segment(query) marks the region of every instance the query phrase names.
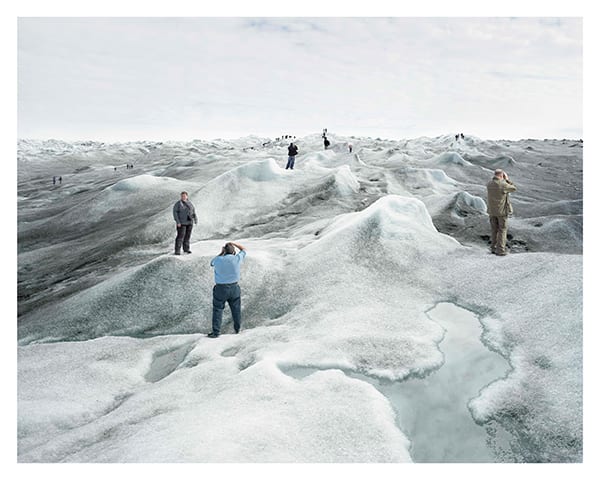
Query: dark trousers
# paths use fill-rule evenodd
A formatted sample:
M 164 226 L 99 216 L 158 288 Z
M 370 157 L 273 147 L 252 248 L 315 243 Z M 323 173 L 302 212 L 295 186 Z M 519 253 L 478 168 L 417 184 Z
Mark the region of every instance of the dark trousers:
M 295 168 L 294 167 L 295 160 L 295 156 L 289 156 L 288 159 L 287 166 L 286 164 L 286 169 L 290 168 L 291 169 Z
M 497 254 L 502 254 L 506 253 L 507 231 L 507 222 L 508 218 L 505 216 L 498 217 L 496 216 L 490 216 L 491 234 L 491 250 Z
M 237 283 L 231 284 L 216 284 L 213 288 L 213 304 L 212 327 L 213 333 L 220 334 L 223 313 L 226 303 L 228 303 L 230 307 L 233 319 L 235 333 L 239 332 L 241 325 L 241 289 Z
M 175 252 L 179 254 L 183 243 L 183 250 L 186 252 L 190 250 L 190 239 L 192 231 L 193 225 L 194 224 L 184 225 L 183 224 L 179 227 L 177 227 L 177 234 L 175 242 Z

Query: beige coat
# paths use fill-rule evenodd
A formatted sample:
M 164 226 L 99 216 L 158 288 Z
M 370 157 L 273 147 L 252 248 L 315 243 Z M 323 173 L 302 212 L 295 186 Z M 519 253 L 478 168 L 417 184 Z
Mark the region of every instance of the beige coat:
M 495 177 L 487 184 L 488 199 L 487 206 L 487 212 L 489 216 L 505 217 L 513 213 L 509 198 L 509 193 L 517 191 L 517 189 L 512 182 Z

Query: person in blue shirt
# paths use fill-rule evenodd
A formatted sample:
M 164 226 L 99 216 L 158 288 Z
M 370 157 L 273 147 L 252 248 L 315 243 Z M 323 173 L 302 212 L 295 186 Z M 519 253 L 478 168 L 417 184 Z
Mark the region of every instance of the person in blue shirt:
M 238 283 L 240 279 L 240 267 L 246 256 L 246 250 L 242 245 L 232 242 L 228 242 L 223 246 L 219 255 L 212 259 L 210 265 L 214 268 L 215 278 L 215 285 L 213 288 L 213 299 L 212 332 L 207 335 L 211 338 L 216 338 L 220 336 L 222 317 L 226 302 L 230 307 L 233 319 L 235 334 L 239 333 L 241 326 L 241 290 Z M 236 255 L 236 248 L 240 250 Z

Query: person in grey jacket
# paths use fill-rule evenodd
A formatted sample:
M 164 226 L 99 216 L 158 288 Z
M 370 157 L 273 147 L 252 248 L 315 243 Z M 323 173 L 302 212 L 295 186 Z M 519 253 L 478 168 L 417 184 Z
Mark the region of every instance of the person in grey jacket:
M 192 253 L 190 249 L 190 240 L 193 224 L 197 224 L 197 218 L 193 204 L 189 201 L 187 192 L 183 191 L 180 200 L 175 203 L 173 209 L 173 216 L 177 226 L 177 234 L 175 242 L 175 255 L 180 255 L 182 245 L 185 253 Z

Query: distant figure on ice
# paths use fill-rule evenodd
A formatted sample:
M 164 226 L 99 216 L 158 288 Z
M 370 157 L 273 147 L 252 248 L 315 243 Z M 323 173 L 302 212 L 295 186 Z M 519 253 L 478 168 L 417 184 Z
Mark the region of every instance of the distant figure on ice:
M 329 147 L 330 143 L 330 141 L 326 138 L 328 137 L 324 137 L 324 149 L 327 149 Z
M 352 144 L 349 143 L 348 145 L 349 153 L 352 153 Z
M 175 255 L 180 255 L 180 251 L 182 246 L 185 253 L 192 253 L 190 249 L 190 240 L 193 224 L 197 224 L 197 218 L 193 204 L 189 201 L 187 192 L 182 191 L 180 200 L 175 203 L 173 209 L 173 216 L 175 220 L 177 228 L 177 234 L 175 242 Z
M 59 184 L 62 184 L 62 176 L 59 176 Z
M 460 133 L 460 138 L 464 140 L 465 138 L 463 133 Z
M 513 213 L 512 206 L 509 199 L 509 193 L 517 191 L 517 189 L 509 179 L 507 174 L 502 169 L 496 169 L 493 178 L 487 185 L 488 202 L 487 203 L 487 212 L 489 216 L 491 228 L 491 253 L 501 256 L 506 255 L 507 228 L 508 216 Z
M 459 134 L 456 134 L 455 136 L 455 140 L 458 141 L 459 137 Z
M 286 167 L 287 170 L 288 168 L 292 170 L 294 169 L 295 157 L 298 153 L 298 149 L 296 145 L 292 142 L 291 142 L 288 148 L 288 161 Z
M 217 338 L 220 334 L 223 311 L 226 303 L 228 303 L 232 314 L 235 334 L 239 333 L 241 326 L 241 290 L 238 284 L 240 277 L 240 268 L 242 263 L 246 256 L 246 250 L 242 245 L 232 242 L 228 242 L 223 246 L 219 255 L 211 260 L 210 265 L 214 268 L 215 284 L 213 291 L 212 332 L 208 334 L 208 338 Z M 236 255 L 236 248 L 240 250 Z
M 57 184 L 56 183 L 56 176 L 53 176 L 53 185 Z
M 117 167 L 115 165 L 114 170 L 115 171 L 117 171 Z

